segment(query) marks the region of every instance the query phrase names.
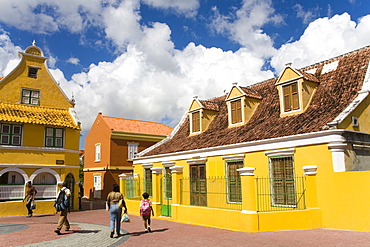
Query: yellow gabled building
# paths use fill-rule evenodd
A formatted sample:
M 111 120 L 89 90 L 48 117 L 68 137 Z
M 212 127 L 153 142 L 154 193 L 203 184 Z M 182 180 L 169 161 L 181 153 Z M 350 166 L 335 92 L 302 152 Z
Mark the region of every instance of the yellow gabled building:
M 138 207 L 139 200 L 129 193 L 140 195 L 147 184 L 151 185 L 151 198 L 157 215 L 164 215 L 175 221 L 248 232 L 325 228 L 370 231 L 370 213 L 369 209 L 370 193 L 370 95 L 370 46 L 299 69 L 287 63 L 285 70 L 277 77 L 245 87 L 234 84 L 228 94 L 208 100 L 194 99 L 184 117 L 168 138 L 140 153 L 134 160 L 134 182 L 122 177 L 121 185 L 126 193 L 128 208 Z M 144 176 L 149 170 L 152 174 L 151 178 Z
M 17 67 L 0 81 L 0 216 L 17 215 L 26 215 L 27 211 L 23 202 L 26 182 L 31 181 L 37 189 L 35 214 L 51 213 L 55 212 L 53 205 L 54 200 L 59 189 L 59 185 L 64 181 L 68 181 L 73 196 L 72 209 L 78 209 L 78 186 L 76 185 L 79 180 L 79 149 L 80 127 L 74 108 L 74 100 L 69 100 L 51 75 L 46 64 L 48 58 L 44 56 L 42 50 L 34 44 L 23 52 L 19 52 L 20 61 Z

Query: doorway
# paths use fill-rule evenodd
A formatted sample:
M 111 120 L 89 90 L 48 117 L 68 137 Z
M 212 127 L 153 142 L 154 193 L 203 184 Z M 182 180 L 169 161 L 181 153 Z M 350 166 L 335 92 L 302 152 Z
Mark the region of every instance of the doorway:
M 69 188 L 71 192 L 70 209 L 74 210 L 73 209 L 74 207 L 74 190 L 75 180 L 73 174 L 69 173 L 66 177 L 65 181 L 68 183 L 67 188 Z
M 207 206 L 207 186 L 206 173 L 206 169 L 205 164 L 199 164 L 197 165 L 191 165 L 190 168 L 190 201 L 191 205 L 202 206 Z

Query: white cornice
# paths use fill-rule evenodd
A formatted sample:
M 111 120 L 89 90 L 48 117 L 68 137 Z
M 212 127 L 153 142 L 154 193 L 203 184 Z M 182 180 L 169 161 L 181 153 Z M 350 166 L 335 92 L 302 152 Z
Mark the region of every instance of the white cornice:
M 133 163 L 136 164 L 163 162 L 178 160 L 190 160 L 197 156 L 203 157 L 222 156 L 245 153 L 263 151 L 278 149 L 283 149 L 302 146 L 326 144 L 335 142 L 338 143 L 343 143 L 347 140 L 341 135 L 346 131 L 339 129 L 335 129 L 333 130 L 329 130 L 304 134 L 276 138 L 263 140 L 254 141 L 207 148 L 172 153 L 162 154 L 144 157 L 139 157 L 134 159 Z M 352 133 L 357 131 L 348 131 Z

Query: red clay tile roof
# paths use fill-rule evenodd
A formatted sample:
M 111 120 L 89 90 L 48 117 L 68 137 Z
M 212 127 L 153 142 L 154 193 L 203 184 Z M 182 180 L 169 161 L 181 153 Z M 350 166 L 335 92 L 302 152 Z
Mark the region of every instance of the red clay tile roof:
M 208 110 L 219 111 L 219 106 L 217 102 L 202 100 L 200 100 L 200 102 L 204 108 Z
M 249 87 L 239 87 L 243 90 L 247 97 L 248 97 L 259 99 L 263 99 L 262 98 L 261 94 L 257 91 Z
M 320 83 L 307 110 L 301 114 L 284 117 L 280 117 L 280 103 L 277 89 L 275 85 L 277 78 L 273 78 L 250 86 L 248 88 L 259 93 L 263 97 L 260 103 L 251 119 L 244 125 L 237 127 L 228 128 L 228 114 L 224 96 L 212 99 L 212 102 L 219 102 L 219 113 L 211 123 L 206 131 L 200 134 L 189 136 L 190 130 L 189 117 L 178 127 L 178 131 L 173 136 L 143 155 L 147 156 L 191 150 L 266 139 L 320 131 L 324 131 L 327 124 L 331 122 L 355 99 L 362 87 L 370 58 L 370 46 L 364 48 L 327 61 L 315 64 L 309 67 L 304 68 L 300 71 L 316 68 L 315 77 Z M 336 60 L 340 61 L 336 69 L 327 73 L 321 74 L 324 64 Z
M 308 73 L 305 72 L 301 70 L 298 70 L 300 74 L 301 73 L 303 75 L 304 79 L 305 79 L 312 82 L 319 82 L 319 80 L 315 75 Z
M 148 134 L 153 135 L 161 135 L 165 136 L 169 135 L 172 131 L 172 128 L 161 123 L 152 122 L 136 120 L 127 119 L 111 117 L 106 116 L 102 116 L 104 120 L 110 128 L 114 131 L 130 133 Z

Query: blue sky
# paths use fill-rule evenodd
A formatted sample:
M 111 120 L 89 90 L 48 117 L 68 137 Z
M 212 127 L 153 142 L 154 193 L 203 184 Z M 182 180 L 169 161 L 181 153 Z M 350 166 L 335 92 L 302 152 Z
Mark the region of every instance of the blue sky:
M 218 96 L 229 90 L 234 82 L 246 86 L 278 75 L 289 61 L 294 67 L 299 68 L 351 51 L 370 44 L 370 4 L 368 0 L 295 1 L 291 0 L 185 0 L 50 0 L 0 0 L 0 75 L 5 76 L 20 62 L 17 53 L 28 47 L 34 40 L 48 58 L 48 65 L 56 81 L 58 81 L 68 97 L 75 96 L 76 109 L 83 127 L 81 144 L 97 114 L 101 112 L 107 116 L 162 122 L 174 128 L 188 108 L 193 96 L 197 95 L 201 100 Z

